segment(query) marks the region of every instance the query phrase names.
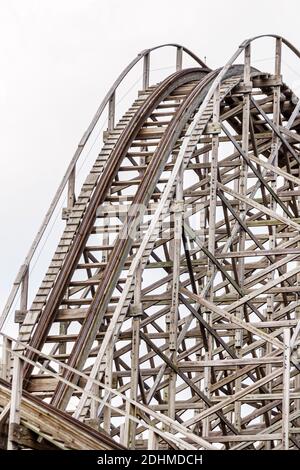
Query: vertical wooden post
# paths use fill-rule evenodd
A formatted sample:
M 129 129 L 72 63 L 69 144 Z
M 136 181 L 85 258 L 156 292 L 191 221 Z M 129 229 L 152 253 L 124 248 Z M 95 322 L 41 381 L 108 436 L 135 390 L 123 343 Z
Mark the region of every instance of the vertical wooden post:
M 76 198 L 75 196 L 75 192 L 76 170 L 76 166 L 75 164 L 71 172 L 68 180 L 67 193 L 67 215 L 66 219 L 68 219 L 70 213 L 75 203 Z M 59 327 L 59 334 L 62 335 L 66 335 L 68 330 L 68 322 L 60 322 Z M 58 346 L 59 354 L 65 354 L 67 350 L 67 344 L 63 342 Z M 63 370 L 60 366 L 60 370 L 62 371 Z
M 21 291 L 20 304 L 20 310 L 23 312 L 27 311 L 28 300 L 28 296 L 29 276 L 29 266 L 28 266 L 24 275 L 22 279 Z
M 170 354 L 173 354 L 173 361 L 176 366 L 176 352 L 178 348 L 177 340 L 178 330 L 178 315 L 179 295 L 180 273 L 180 255 L 184 206 L 183 197 L 183 169 L 182 165 L 178 175 L 176 190 L 176 199 L 173 204 L 174 218 L 174 229 L 173 252 L 173 271 L 171 293 L 171 304 L 168 327 L 169 331 L 169 348 Z M 176 383 L 176 373 L 170 370 L 168 396 L 168 416 L 175 420 Z
M 158 450 L 158 441 L 157 434 L 151 429 L 149 429 L 148 442 L 148 450 Z
M 144 56 L 143 65 L 143 90 L 146 90 L 149 86 L 150 65 L 150 53 L 148 53 Z
M 11 356 L 12 342 L 9 338 L 5 337 L 3 337 L 2 353 L 1 362 L 1 378 L 7 381 L 9 381 L 11 365 Z
M 59 334 L 61 335 L 65 335 L 67 334 L 68 326 L 68 322 L 60 322 L 59 325 Z M 66 354 L 67 349 L 67 345 L 66 342 L 61 342 L 59 345 L 59 354 Z M 64 370 L 63 366 L 60 366 L 60 372 L 63 373 L 64 371 Z
M 206 213 L 206 202 L 208 198 L 207 194 L 204 194 L 201 198 L 201 207 L 199 217 L 199 222 L 200 230 L 199 239 L 203 244 L 207 242 L 206 227 L 207 220 Z M 201 178 L 208 181 L 209 181 L 208 177 L 208 173 L 209 173 L 208 169 L 209 157 L 209 152 L 205 152 L 203 155 L 203 163 L 205 166 L 202 172 L 199 176 L 199 182 Z M 205 286 L 206 281 L 204 276 L 199 278 L 199 289 L 202 290 Z M 196 361 L 201 360 L 202 356 L 203 344 L 201 349 L 200 346 L 196 354 Z M 196 343 L 202 343 L 202 340 L 199 336 L 196 340 Z M 201 412 L 195 408 L 194 413 L 195 416 Z M 201 387 L 201 380 L 197 381 L 199 382 L 194 383 L 200 387 Z M 209 182 L 204 186 L 205 190 L 209 188 Z M 201 427 L 199 422 L 198 428 L 201 433 Z M 199 157 L 195 160 L 200 163 Z M 205 314 L 206 316 L 209 314 Z
M 106 366 L 104 374 L 104 384 L 111 388 L 112 386 L 112 371 L 113 357 L 113 353 L 114 345 L 113 340 L 111 340 L 108 345 L 105 356 L 106 362 Z M 111 409 L 107 406 L 105 406 L 103 414 L 103 427 L 106 432 L 110 433 L 111 429 Z
M 129 401 L 126 401 L 125 406 L 126 415 L 125 417 L 125 421 L 123 425 L 122 432 L 122 437 L 121 444 L 127 448 L 129 447 L 130 439 L 130 417 L 129 417 L 131 409 L 131 405 Z
M 176 50 L 176 71 L 182 70 L 182 67 L 183 51 L 182 47 L 177 47 Z
M 17 356 L 15 356 L 14 359 L 13 376 L 12 380 L 11 399 L 9 422 L 8 440 L 7 449 L 10 450 L 15 450 L 18 448 L 14 441 L 14 437 L 13 437 L 15 426 L 20 424 L 21 416 L 20 410 L 22 393 L 23 383 L 23 361 Z
M 245 50 L 244 59 L 244 73 L 243 80 L 244 84 L 243 109 L 242 134 L 242 149 L 247 155 L 249 148 L 249 130 L 250 108 L 250 101 L 249 92 L 251 84 L 251 78 L 250 74 L 251 70 L 251 52 L 250 45 L 248 45 Z M 247 187 L 248 167 L 244 159 L 241 159 L 240 174 L 238 188 L 238 192 L 243 195 L 247 195 Z M 243 345 L 243 329 L 236 329 L 235 336 L 235 352 L 237 357 L 241 357 L 241 349 Z M 236 401 L 234 407 L 234 420 L 236 428 L 239 430 L 241 429 L 241 402 Z M 241 288 L 244 286 L 245 278 L 245 273 L 244 258 L 240 258 L 238 262 L 238 275 Z M 246 241 L 246 233 L 242 230 L 239 234 L 238 242 L 239 250 L 244 252 Z M 245 203 L 239 202 L 239 208 L 240 216 L 243 221 L 246 216 L 247 207 Z M 242 378 L 238 377 L 235 382 L 235 392 L 237 393 L 241 388 Z M 240 319 L 244 319 L 244 305 L 237 310 L 237 315 Z
M 300 374 L 297 374 L 295 378 L 295 388 L 296 390 L 300 390 Z M 295 309 L 295 317 L 299 322 L 300 320 L 300 305 L 297 305 Z M 300 399 L 295 399 L 294 402 L 294 407 L 295 411 L 299 411 L 300 409 Z M 299 360 L 300 358 L 300 344 L 298 344 L 295 351 L 297 360 Z M 298 211 L 300 214 L 300 198 L 299 195 L 296 199 L 297 209 L 298 207 Z M 300 287 L 300 273 L 298 273 L 296 277 L 296 285 Z M 300 417 L 298 417 L 294 422 L 295 426 L 300 427 Z M 299 301 L 300 299 L 300 294 L 298 293 L 295 300 Z M 297 173 L 298 179 L 300 176 L 300 168 L 298 165 L 298 175 Z M 300 248 L 300 240 L 297 244 L 297 247 Z M 300 265 L 300 261 L 296 261 L 298 266 Z M 294 345 L 291 346 L 294 348 Z
M 135 285 L 134 302 L 132 310 L 132 338 L 131 361 L 131 376 L 130 399 L 137 401 L 138 383 L 139 367 L 140 331 L 140 322 L 142 314 L 141 294 L 142 284 L 142 267 L 140 263 L 136 271 L 135 280 Z M 135 448 L 135 437 L 136 423 L 129 418 L 129 415 L 134 416 L 136 415 L 136 407 L 130 404 L 127 408 L 127 413 L 125 425 L 124 438 L 126 447 Z
M 279 126 L 280 112 L 280 98 L 281 88 L 279 84 L 273 88 L 273 122 L 277 127 Z M 275 56 L 275 68 L 274 73 L 275 79 L 279 81 L 281 69 L 281 40 L 276 39 Z M 273 161 L 274 166 L 278 166 L 278 148 L 279 138 L 274 131 L 272 135 L 271 153 L 273 153 L 275 157 Z M 267 297 L 267 307 L 266 312 L 268 321 L 272 321 L 274 316 L 273 313 L 275 308 L 274 301 L 274 294 L 269 294 Z M 275 224 L 269 228 L 269 249 L 276 249 L 276 236 L 277 228 Z M 270 173 L 270 185 L 274 192 L 277 192 L 277 173 Z M 270 208 L 276 213 L 277 204 L 273 197 L 270 195 Z M 271 354 L 272 350 L 272 345 L 268 342 L 266 345 L 266 354 Z M 266 367 L 266 375 L 270 374 L 272 371 L 272 365 L 268 364 Z M 272 384 L 271 382 L 267 384 L 268 393 L 272 393 Z M 270 450 L 271 441 L 265 443 L 265 449 Z M 268 276 L 268 280 L 271 281 L 274 277 L 274 270 Z M 271 412 L 268 412 L 269 418 L 271 420 Z
M 63 209 L 63 211 L 62 216 L 63 220 L 68 220 L 71 211 L 75 203 L 75 188 L 76 170 L 76 166 L 75 164 L 70 174 L 68 179 L 67 192 L 67 207 Z
M 121 423 L 120 428 L 120 441 L 123 445 L 124 439 L 125 423 Z
M 300 356 L 300 344 L 295 344 L 297 345 L 291 345 L 294 350 L 296 358 L 299 362 Z M 300 389 L 300 374 L 297 374 L 295 378 L 295 389 L 298 390 Z M 298 305 L 295 309 L 295 317 L 298 321 L 299 323 L 300 319 L 300 305 Z M 294 407 L 295 411 L 299 411 L 300 409 L 300 400 L 299 398 L 294 400 Z M 299 427 L 300 425 L 300 418 L 298 417 L 295 421 L 295 426 Z M 296 277 L 297 282 L 297 286 L 299 286 L 300 284 L 300 272 Z M 299 209 L 300 209 L 300 204 L 297 200 Z M 298 261 L 296 265 L 300 265 L 300 261 Z M 298 242 L 297 246 L 300 247 L 300 242 Z M 299 295 L 298 293 L 297 300 L 299 300 Z
M 76 167 L 75 165 L 70 175 L 68 182 L 68 196 L 67 205 L 68 209 L 71 209 L 73 206 L 75 202 L 75 183 L 76 171 Z
M 21 286 L 20 301 L 20 312 L 23 316 L 27 314 L 28 302 L 28 298 L 29 278 L 29 265 L 28 265 L 24 274 L 22 278 Z M 20 322 L 19 325 L 19 329 L 21 325 L 21 323 Z
M 104 429 L 110 432 L 110 417 L 111 413 L 109 407 L 105 406 L 103 408 L 103 414 L 101 412 L 99 415 L 99 403 L 92 400 L 90 410 L 90 416 L 93 423 L 98 422 L 97 427 L 100 423 L 100 416 L 103 416 L 103 425 Z M 109 218 L 104 216 L 103 221 L 103 233 L 100 239 L 100 243 L 105 247 L 109 244 L 109 234 L 108 230 L 109 222 Z M 99 394 L 105 402 L 110 399 L 110 395 L 107 395 L 107 392 L 101 389 L 94 384 L 92 390 L 95 395 Z M 105 379 L 107 385 L 111 386 L 111 379 L 109 374 L 107 374 L 107 369 L 111 367 L 108 364 L 110 358 L 105 355 L 103 359 L 105 366 L 105 371 L 104 375 Z M 101 261 L 105 263 L 108 261 L 108 251 L 104 249 L 101 256 Z
M 290 331 L 288 328 L 284 328 L 283 334 L 284 344 L 284 350 L 283 373 L 283 390 L 282 413 L 282 445 L 284 450 L 289 450 L 289 423 L 290 401 Z
M 108 132 L 110 132 L 114 129 L 115 123 L 115 92 L 114 92 L 109 100 L 108 111 Z
M 209 229 L 208 248 L 210 252 L 214 254 L 215 248 L 215 233 L 216 211 L 217 203 L 216 205 L 217 193 L 217 179 L 218 159 L 219 137 L 219 131 L 217 130 L 213 133 L 212 140 L 211 163 L 210 192 L 210 202 L 209 211 L 210 215 L 209 222 Z M 215 126 L 219 126 L 219 116 L 220 94 L 219 86 L 214 94 L 213 105 L 213 123 Z M 211 262 L 209 262 L 209 277 L 211 277 L 213 266 Z
M 217 190 L 218 168 L 219 135 L 219 124 L 220 102 L 220 92 L 219 85 L 214 94 L 213 101 L 213 113 L 212 122 L 215 128 L 212 138 L 211 163 L 210 185 L 209 198 L 210 196 L 209 213 L 208 247 L 208 249 L 214 256 L 215 250 L 215 232 L 217 204 Z M 211 374 L 211 367 L 204 367 L 204 387 L 205 393 L 209 398 L 210 394 Z M 214 275 L 215 268 L 213 263 L 208 259 L 207 268 L 207 283 L 209 284 Z M 212 360 L 213 343 L 212 336 L 208 335 L 208 351 L 205 355 L 206 360 Z M 203 435 L 208 436 L 210 430 L 209 419 L 203 419 Z M 213 323 L 213 312 L 209 311 L 206 313 L 207 321 L 211 326 Z M 213 301 L 213 282 L 209 289 L 208 294 L 210 301 Z

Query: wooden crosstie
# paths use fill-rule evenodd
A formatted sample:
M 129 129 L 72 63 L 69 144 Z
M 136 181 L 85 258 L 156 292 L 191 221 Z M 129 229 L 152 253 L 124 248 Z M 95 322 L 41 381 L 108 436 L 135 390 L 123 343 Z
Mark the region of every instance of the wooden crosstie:
M 64 449 L 295 449 L 300 448 L 300 139 L 300 102 L 282 77 L 282 55 L 287 48 L 300 58 L 300 53 L 285 39 L 274 35 L 274 70 L 262 72 L 252 67 L 251 44 L 265 37 L 253 38 L 244 42 L 222 69 L 212 70 L 187 48 L 176 44 L 169 44 L 141 52 L 120 75 L 100 105 L 92 122 L 82 138 L 14 284 L 1 319 L 2 357 L 0 391 L 1 448 Z M 48 268 L 34 295 L 30 300 L 31 263 L 51 224 L 56 209 L 65 196 L 68 206 L 63 209 L 64 229 Z M 143 65 L 142 88 L 126 113 L 119 117 L 116 95 L 123 79 L 141 60 Z M 105 109 L 108 117 L 102 145 L 98 134 L 99 153 L 86 175 L 81 190 L 77 188 L 77 167 Z M 150 55 L 162 47 L 170 47 L 176 50 L 175 72 L 152 85 Z M 18 338 L 10 337 L 9 327 L 13 319 L 19 326 Z M 186 56 L 195 63 L 193 67 L 183 68 L 183 60 Z M 15 310 L 15 300 L 20 289 L 20 306 Z

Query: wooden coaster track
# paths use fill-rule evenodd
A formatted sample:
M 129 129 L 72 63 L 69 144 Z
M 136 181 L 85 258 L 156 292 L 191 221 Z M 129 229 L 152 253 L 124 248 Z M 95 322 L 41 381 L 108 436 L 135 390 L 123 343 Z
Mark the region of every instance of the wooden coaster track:
M 2 356 L 0 391 L 1 448 L 66 449 L 296 449 L 300 449 L 300 297 L 300 102 L 288 85 L 283 82 L 281 66 L 283 46 L 300 58 L 300 53 L 285 38 L 270 35 L 275 44 L 273 72 L 262 72 L 252 67 L 251 45 L 265 36 L 246 40 L 222 69 L 212 70 L 186 48 L 173 43 L 144 51 L 124 70 L 104 99 L 79 145 L 15 282 L 1 318 Z M 67 207 L 62 211 L 66 224 L 46 273 L 29 307 L 30 265 L 64 193 L 67 198 Z M 76 166 L 105 109 L 109 118 L 102 146 L 79 191 L 76 187 Z M 129 109 L 116 123 L 116 93 L 123 80 L 141 59 L 143 63 L 142 89 Z M 176 48 L 176 71 L 156 84 L 150 84 L 150 56 L 162 47 Z M 20 308 L 14 313 L 19 333 L 17 340 L 7 334 L 16 297 L 20 289 Z M 183 54 L 197 63 L 197 67 L 183 68 Z

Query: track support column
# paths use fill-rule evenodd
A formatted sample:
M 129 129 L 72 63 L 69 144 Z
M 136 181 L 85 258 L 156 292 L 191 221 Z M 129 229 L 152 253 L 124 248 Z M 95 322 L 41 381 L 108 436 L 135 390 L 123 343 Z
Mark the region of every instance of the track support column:
M 8 439 L 7 450 L 17 450 L 18 448 L 17 444 L 14 441 L 14 430 L 17 425 L 20 425 L 21 417 L 21 412 L 20 412 L 23 382 L 22 375 L 23 377 L 23 363 L 22 359 L 15 355 L 14 361 L 11 398 L 10 409 L 9 422 Z

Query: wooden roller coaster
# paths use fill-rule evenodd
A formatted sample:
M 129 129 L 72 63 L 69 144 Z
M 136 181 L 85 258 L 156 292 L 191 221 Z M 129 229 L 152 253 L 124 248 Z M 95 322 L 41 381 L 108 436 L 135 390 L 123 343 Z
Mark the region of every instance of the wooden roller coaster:
M 300 58 L 300 53 L 284 38 L 274 35 L 253 38 L 244 42 L 223 68 L 212 70 L 192 52 L 175 43 L 143 51 L 125 69 L 107 94 L 82 138 L 16 279 L 1 318 L 0 445 L 1 449 L 256 449 L 300 449 L 300 101 L 283 79 L 281 69 L 283 48 Z M 52 223 L 56 210 L 65 198 L 66 206 L 63 210 L 64 229 L 48 268 L 29 304 L 32 262 Z M 118 116 L 117 93 L 124 79 L 142 63 L 142 84 L 134 102 L 123 116 Z M 176 53 L 175 72 L 155 84 L 151 83 L 150 57 L 163 49 L 172 47 Z M 263 40 L 274 42 L 274 69 L 262 72 L 253 67 L 252 43 Z M 97 155 L 79 191 L 77 180 L 79 163 L 96 132 Z M 104 114 L 108 116 L 106 129 L 100 138 L 99 123 Z M 18 335 L 12 336 L 10 328 L 14 321 L 18 326 Z M 183 59 L 188 59 L 196 66 L 183 68 Z

